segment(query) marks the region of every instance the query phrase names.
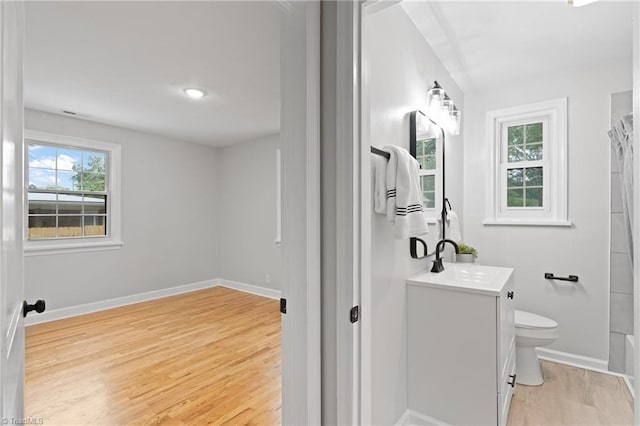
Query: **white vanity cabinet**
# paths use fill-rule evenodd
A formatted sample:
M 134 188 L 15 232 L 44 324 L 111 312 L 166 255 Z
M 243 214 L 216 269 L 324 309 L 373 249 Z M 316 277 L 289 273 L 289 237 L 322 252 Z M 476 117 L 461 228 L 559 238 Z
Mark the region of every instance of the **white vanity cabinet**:
M 505 425 L 515 384 L 515 337 L 512 269 L 469 264 L 445 264 L 445 270 L 440 273 L 425 272 L 407 280 L 408 314 L 408 408 L 443 423 L 455 425 Z

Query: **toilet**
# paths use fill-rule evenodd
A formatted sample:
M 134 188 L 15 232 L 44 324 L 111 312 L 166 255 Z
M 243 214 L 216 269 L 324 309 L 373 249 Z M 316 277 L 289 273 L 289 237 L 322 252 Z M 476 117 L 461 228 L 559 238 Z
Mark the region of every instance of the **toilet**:
M 549 345 L 555 341 L 559 336 L 558 323 L 546 317 L 528 312 L 516 310 L 515 315 L 516 370 L 516 383 L 526 385 L 541 385 L 544 381 L 541 368 L 536 352 L 536 347 Z

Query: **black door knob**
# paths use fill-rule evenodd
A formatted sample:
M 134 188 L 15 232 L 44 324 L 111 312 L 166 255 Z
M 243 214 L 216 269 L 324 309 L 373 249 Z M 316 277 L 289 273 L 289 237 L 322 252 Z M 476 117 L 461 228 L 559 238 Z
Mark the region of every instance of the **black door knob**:
M 509 291 L 507 294 L 507 296 L 509 299 L 513 299 L 514 297 L 514 293 L 513 291 Z
M 26 300 L 23 303 L 23 317 L 26 317 L 29 312 L 34 311 L 38 313 L 40 313 L 44 312 L 46 308 L 46 304 L 44 300 L 39 300 L 34 304 L 28 304 Z

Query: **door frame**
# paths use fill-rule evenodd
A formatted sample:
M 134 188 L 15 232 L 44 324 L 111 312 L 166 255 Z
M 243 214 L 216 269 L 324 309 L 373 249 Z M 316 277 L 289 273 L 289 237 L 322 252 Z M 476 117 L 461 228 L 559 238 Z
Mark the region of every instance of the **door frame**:
M 335 340 L 335 353 L 323 349 L 323 357 L 335 357 L 335 371 L 323 372 L 323 386 L 336 391 L 335 420 L 337 424 L 373 424 L 371 386 L 373 374 L 371 359 L 371 319 L 373 314 L 371 299 L 371 173 L 370 159 L 368 79 L 366 60 L 363 56 L 362 22 L 364 17 L 398 4 L 401 0 L 358 0 L 351 2 L 331 2 L 328 14 L 323 6 L 323 73 L 326 68 L 325 62 L 329 62 L 335 75 L 330 83 L 336 86 L 327 88 L 323 77 L 323 107 L 329 104 L 333 121 L 328 127 L 334 133 L 335 139 L 323 140 L 323 145 L 335 141 L 334 149 L 323 157 L 323 170 L 336 176 L 335 192 L 328 191 L 323 179 L 323 194 L 335 194 L 335 210 L 339 213 L 334 216 L 335 248 L 334 282 L 322 282 L 334 287 L 330 298 L 324 297 L 323 302 L 334 302 L 334 311 L 323 305 L 323 314 L 329 321 L 323 319 L 323 342 Z M 360 314 L 357 323 L 350 323 L 348 313 L 351 306 L 358 306 Z M 334 159 L 335 167 L 327 170 L 325 164 Z M 326 235 L 323 228 L 323 247 L 332 235 Z M 326 53 L 326 41 L 336 44 Z M 336 40 L 328 37 L 326 33 L 332 33 Z M 326 123 L 323 115 L 323 132 Z
M 281 99 L 282 222 L 283 289 L 282 298 L 286 299 L 286 314 L 282 314 L 282 425 L 321 424 L 321 388 L 320 243 L 320 103 L 320 4 L 316 2 L 302 2 L 291 0 L 278 0 L 281 16 L 281 70 L 280 77 Z
M 636 128 L 633 134 L 633 147 L 635 154 L 633 161 L 633 178 L 636 186 L 633 206 L 635 214 L 635 218 L 633 226 L 633 231 L 635 235 L 634 242 L 634 251 L 635 255 L 633 280 L 634 294 L 634 367 L 635 371 L 634 388 L 634 420 L 636 425 L 640 424 L 640 319 L 640 219 L 638 221 L 640 209 L 640 198 L 638 188 L 640 181 L 640 133 Z M 633 15 L 633 103 L 633 118 L 636 125 L 640 122 L 640 4 L 635 1 Z
M 359 0 L 353 3 L 351 14 L 344 19 L 338 20 L 342 32 L 354 31 L 358 33 L 353 44 L 344 43 L 339 49 L 352 51 L 353 99 L 354 112 L 353 117 L 354 138 L 353 143 L 355 155 L 349 169 L 360 176 L 354 181 L 361 183 L 355 188 L 352 208 L 356 218 L 352 224 L 356 243 L 353 247 L 354 259 L 358 259 L 358 270 L 353 283 L 352 293 L 355 301 L 360 304 L 360 325 L 353 337 L 354 355 L 352 359 L 348 354 L 341 354 L 338 361 L 347 366 L 353 360 L 351 375 L 353 381 L 352 388 L 358 392 L 353 404 L 354 419 L 359 419 L 358 424 L 373 424 L 371 385 L 373 372 L 371 361 L 371 345 L 372 339 L 371 318 L 373 314 L 371 303 L 371 185 L 368 79 L 369 71 L 362 38 L 362 28 L 363 18 L 401 2 L 403 0 Z M 640 425 L 640 260 L 634 263 L 634 361 L 636 381 L 634 379 L 634 410 L 635 424 Z M 640 4 L 634 4 L 633 21 L 633 100 L 634 122 L 640 122 Z M 634 252 L 640 254 L 640 219 L 634 222 Z M 635 155 L 634 160 L 634 181 L 640 183 L 640 155 Z M 634 152 L 640 153 L 640 132 L 635 131 L 633 136 Z M 640 195 L 634 198 L 634 209 L 637 217 L 640 210 Z M 349 100 L 348 94 L 342 93 L 343 103 Z M 343 327 L 342 334 L 347 335 L 349 328 Z
M 283 174 L 282 178 L 283 234 L 283 265 L 285 270 L 282 295 L 288 300 L 287 313 L 282 320 L 282 424 L 321 424 L 320 337 L 320 158 L 319 122 L 320 93 L 319 82 L 320 58 L 320 5 L 316 2 L 300 2 L 289 0 L 277 0 L 281 13 L 281 109 Z M 3 36 L 23 37 L 24 27 L 13 28 L 16 33 L 8 33 L 3 27 Z M 22 112 L 23 105 L 15 106 Z

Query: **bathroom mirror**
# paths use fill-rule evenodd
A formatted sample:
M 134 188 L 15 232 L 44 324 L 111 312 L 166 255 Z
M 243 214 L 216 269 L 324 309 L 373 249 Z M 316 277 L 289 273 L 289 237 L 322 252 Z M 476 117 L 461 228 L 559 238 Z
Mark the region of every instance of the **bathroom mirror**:
M 435 173 L 437 160 L 436 152 L 437 134 L 434 130 L 432 124 L 421 111 L 417 110 L 412 112 L 410 116 L 410 154 L 417 159 L 420 165 L 420 181 L 423 197 L 423 207 L 427 210 L 431 210 L 436 208 L 436 177 Z M 415 259 L 420 259 L 428 256 L 427 243 L 419 238 L 410 238 L 410 249 L 411 257 Z
M 425 241 L 419 238 L 415 237 L 410 237 L 410 253 L 412 258 L 416 259 L 420 259 L 428 256 L 428 247 Z

